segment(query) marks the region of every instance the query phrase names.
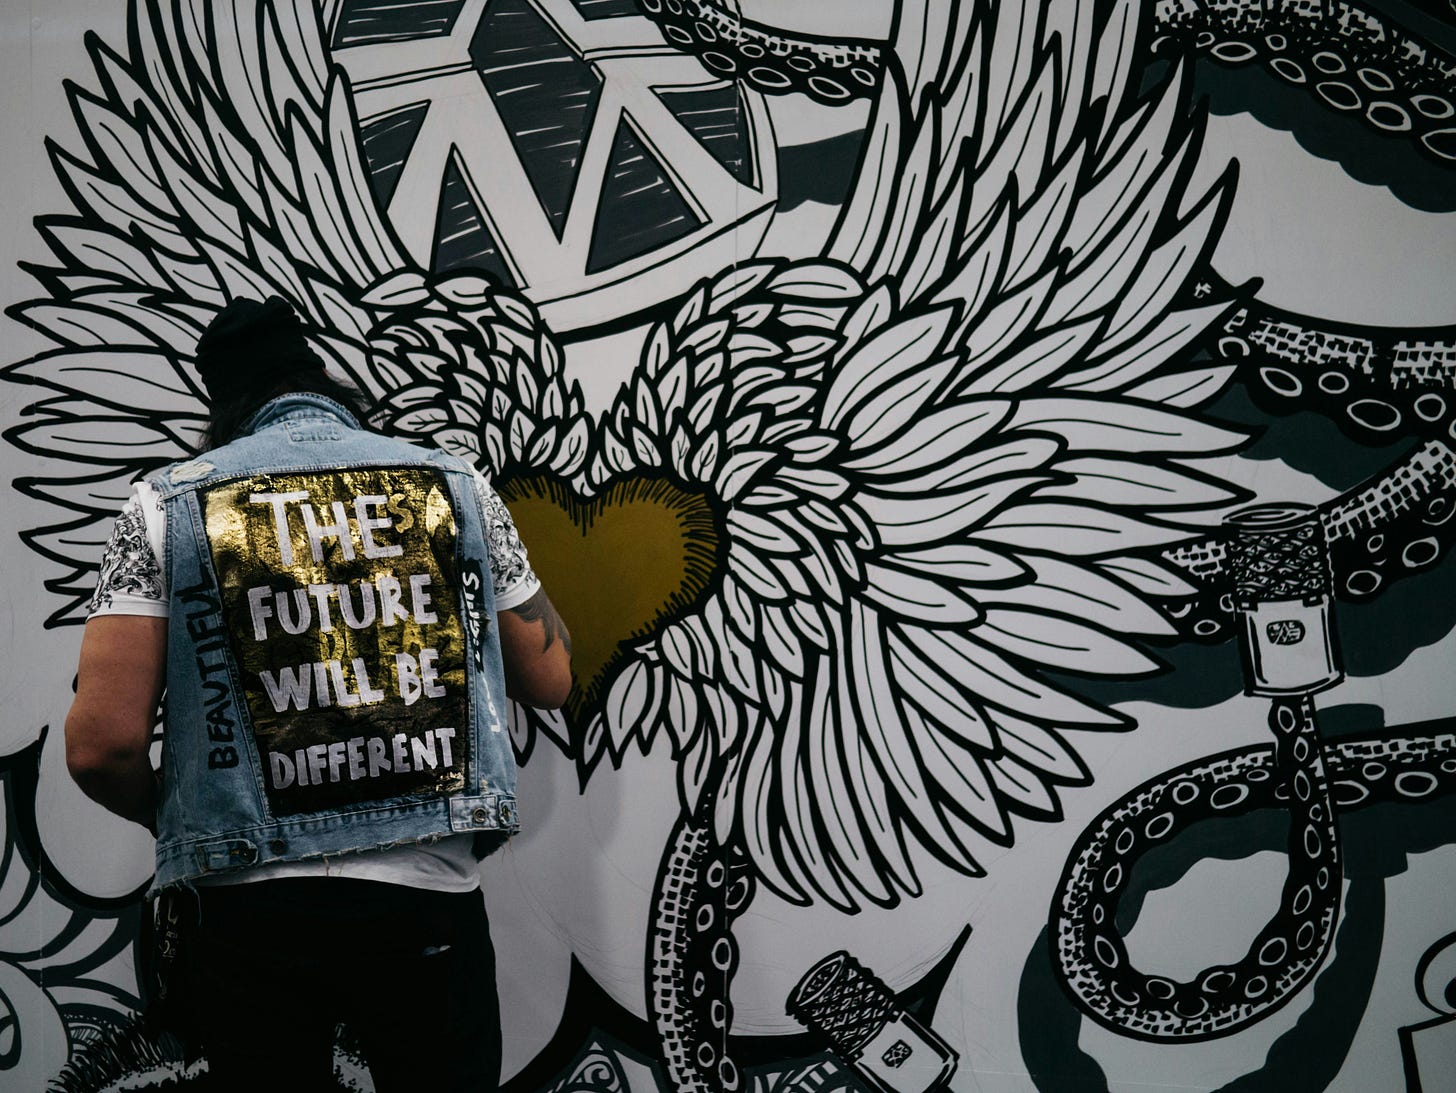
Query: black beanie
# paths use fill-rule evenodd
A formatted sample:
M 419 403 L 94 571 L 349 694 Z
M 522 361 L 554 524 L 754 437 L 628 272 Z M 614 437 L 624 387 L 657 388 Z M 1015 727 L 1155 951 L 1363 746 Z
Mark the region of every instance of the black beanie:
M 242 298 L 231 301 L 216 316 L 206 329 L 195 348 L 195 367 L 212 403 L 255 390 L 266 389 L 285 376 L 323 370 L 324 363 L 307 344 L 301 321 L 289 303 L 279 296 L 272 296 L 263 302 Z

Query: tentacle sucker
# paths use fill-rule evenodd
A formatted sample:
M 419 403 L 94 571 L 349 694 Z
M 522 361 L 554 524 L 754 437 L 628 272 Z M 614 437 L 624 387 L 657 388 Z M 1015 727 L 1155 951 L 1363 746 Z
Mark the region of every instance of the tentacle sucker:
M 1365 6 L 1338 0 L 1159 0 L 1154 6 L 1153 55 L 1196 52 L 1230 65 L 1261 63 L 1280 80 L 1314 95 L 1330 110 L 1358 117 L 1375 132 L 1404 136 L 1437 163 L 1456 166 L 1456 57 Z
M 661 1041 L 663 1056 L 674 1093 L 732 1093 L 742 1087 L 742 1075 L 726 1049 L 732 1014 L 729 992 L 739 955 L 731 924 L 750 904 L 756 886 L 744 854 L 735 847 L 721 847 L 713 836 L 711 799 L 706 800 L 695 817 L 684 814 L 673 829 L 654 894 L 649 932 L 648 1008 Z
M 812 36 L 748 21 L 715 0 L 636 0 L 640 12 L 657 24 L 674 47 L 696 55 L 708 69 L 725 78 L 739 79 L 760 92 L 771 94 L 802 93 L 833 106 L 878 93 L 883 73 L 886 43 Z
M 1253 1023 L 1287 1001 L 1318 968 L 1330 943 L 1340 895 L 1340 851 L 1327 778 L 1310 698 L 1276 699 L 1269 720 L 1276 739 L 1274 749 L 1249 749 L 1197 762 L 1154 779 L 1118 802 L 1092 825 L 1072 853 L 1054 908 L 1055 942 L 1064 980 L 1086 1012 L 1123 1034 L 1146 1039 L 1191 1041 L 1222 1035 Z M 1169 842 L 1197 821 L 1286 804 L 1290 808 L 1289 869 L 1277 911 L 1237 963 L 1208 969 L 1186 983 L 1145 973 L 1133 967 L 1116 924 L 1116 910 L 1137 859 L 1152 846 Z
M 1456 451 L 1445 441 L 1431 439 L 1368 484 L 1321 505 L 1319 512 L 1329 546 L 1334 597 L 1347 602 L 1364 602 L 1376 598 L 1394 582 L 1432 568 L 1456 543 Z M 1227 535 L 1222 532 L 1163 551 L 1160 559 L 1178 569 L 1197 589 L 1196 597 L 1166 607 L 1182 637 L 1209 642 L 1226 640 L 1233 619 L 1232 580 L 1228 565 Z
M 1063 980 L 1084 1012 L 1122 1033 L 1141 1039 L 1190 1041 L 1228 1034 L 1257 1021 L 1290 999 L 1318 966 L 1329 940 L 1341 877 L 1330 807 L 1343 814 L 1381 802 L 1419 802 L 1456 792 L 1456 733 L 1374 733 L 1316 747 L 1312 704 L 1305 698 L 1276 702 L 1270 719 L 1277 745 L 1231 751 L 1158 776 L 1115 804 L 1094 822 L 1073 849 L 1053 906 L 1055 955 Z M 1290 810 L 1290 871 L 1278 911 L 1237 965 L 1210 969 L 1184 984 L 1132 969 L 1114 923 L 1117 901 L 1139 856 L 1153 845 L 1167 842 L 1198 819 L 1288 806 Z

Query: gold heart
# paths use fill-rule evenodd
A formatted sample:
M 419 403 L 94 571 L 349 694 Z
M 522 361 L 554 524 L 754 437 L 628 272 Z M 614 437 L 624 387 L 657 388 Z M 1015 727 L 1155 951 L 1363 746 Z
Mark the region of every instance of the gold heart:
M 699 605 L 719 565 L 720 539 L 717 522 L 706 498 L 661 479 L 634 478 L 618 481 L 595 500 L 583 503 L 556 479 L 534 478 L 506 482 L 498 491 L 509 507 L 535 571 L 572 634 L 574 685 L 566 708 L 573 724 L 584 729 L 585 717 L 603 696 L 600 691 L 634 643 Z

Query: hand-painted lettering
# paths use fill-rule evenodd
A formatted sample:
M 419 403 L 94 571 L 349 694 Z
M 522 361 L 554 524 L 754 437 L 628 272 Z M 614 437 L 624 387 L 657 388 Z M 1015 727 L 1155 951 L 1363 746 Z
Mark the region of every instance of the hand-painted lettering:
M 364 556 L 370 559 L 400 556 L 403 552 L 403 546 L 399 544 L 379 544 L 372 533 L 376 530 L 393 528 L 393 521 L 387 517 L 371 517 L 368 513 L 370 506 L 386 506 L 390 499 L 382 495 L 364 495 L 355 498 L 354 505 Z
M 215 625 L 210 622 L 208 615 L 188 616 L 186 626 L 189 636 L 196 642 L 201 642 L 220 637 L 225 635 L 226 631 L 221 625 Z
M 205 580 L 195 585 L 179 589 L 174 593 L 184 606 L 202 605 L 198 610 L 189 612 L 189 615 L 200 615 L 220 612 L 221 604 L 212 584 Z
M 270 585 L 258 585 L 247 589 L 246 597 L 254 639 L 267 640 L 272 632 L 270 622 L 275 623 L 288 635 L 300 635 L 316 625 L 322 633 L 334 631 L 334 608 L 337 604 L 340 619 L 349 630 L 363 630 L 376 624 L 391 625 L 412 621 L 422 625 L 438 623 L 439 619 L 432 607 L 431 575 L 426 573 L 410 574 L 404 581 L 389 572 L 369 580 L 349 584 L 315 583 L 302 588 L 276 589 Z M 354 607 L 356 594 L 360 606 Z
M 258 675 L 275 713 L 283 713 L 291 708 L 299 711 L 334 706 L 344 708 L 377 704 L 388 698 L 386 692 L 372 685 L 364 658 L 353 658 L 350 667 L 352 678 L 346 676 L 343 664 L 337 660 L 321 661 L 280 668 L 276 672 L 264 668 Z
M 444 697 L 447 691 L 438 681 L 436 662 L 439 653 L 433 648 L 422 649 L 418 658 L 408 653 L 395 653 L 396 674 L 399 692 L 407 706 L 412 705 L 422 697 L 437 698 Z
M 177 597 L 187 609 L 184 621 L 186 632 L 193 641 L 194 661 L 198 681 L 203 697 L 206 741 L 212 746 L 208 750 L 207 765 L 209 770 L 228 769 L 238 765 L 238 752 L 231 744 L 235 738 L 236 723 L 232 711 L 232 693 L 227 674 L 226 629 L 222 621 L 220 600 L 205 581 L 197 585 L 177 590 Z
M 376 533 L 391 531 L 403 532 L 413 525 L 413 515 L 399 506 L 400 495 L 366 494 L 353 497 L 348 504 L 341 500 L 335 500 L 318 507 L 311 503 L 308 489 L 282 492 L 256 492 L 248 494 L 249 503 L 270 505 L 279 559 L 285 567 L 294 565 L 292 505 L 296 510 L 314 562 L 323 562 L 327 542 L 332 542 L 345 560 L 353 560 L 356 555 L 355 538 L 365 558 L 374 559 L 402 556 L 403 544 L 381 541 Z M 373 514 L 370 510 L 384 508 L 388 516 Z
M 343 502 L 335 501 L 329 505 L 335 522 L 328 524 L 320 524 L 314 506 L 306 504 L 302 506 L 305 529 L 314 562 L 322 562 L 324 558 L 324 539 L 335 539 L 344 560 L 352 561 L 355 556 L 353 538 Z
M 215 707 L 204 710 L 208 740 L 214 743 L 231 742 L 234 738 L 234 722 L 227 714 L 226 709 Z
M 178 590 L 184 601 L 203 704 L 202 733 L 215 765 L 237 761 L 222 749 L 252 747 L 273 809 L 281 816 L 406 794 L 452 793 L 466 782 L 470 736 L 455 729 L 470 717 L 470 653 L 487 625 L 488 576 L 476 563 L 471 630 L 463 626 L 458 541 L 449 475 L 435 468 L 409 466 L 280 472 L 224 481 L 203 491 L 203 513 L 216 581 Z
M 248 502 L 256 504 L 268 504 L 272 506 L 276 536 L 281 561 L 285 565 L 292 565 L 294 561 L 291 538 L 285 506 L 290 502 L 299 502 L 306 501 L 309 495 L 307 490 L 279 493 L 251 493 Z
M 410 612 L 402 606 L 402 587 L 398 579 L 392 575 L 387 574 L 376 577 L 376 584 L 379 590 L 381 623 L 387 626 L 409 619 Z
M 431 580 L 430 574 L 412 574 L 408 580 L 411 595 L 412 615 L 415 621 L 424 624 L 431 624 L 438 621 L 436 614 L 428 608 L 431 598 L 427 588 Z
M 465 562 L 461 584 L 464 595 L 464 620 L 470 639 L 470 644 L 478 670 L 484 670 L 483 636 L 490 622 L 484 600 L 484 579 L 479 562 L 472 559 Z
M 273 789 L 374 779 L 388 774 L 449 768 L 452 764 L 452 742 L 456 735 L 455 727 L 440 727 L 413 734 L 399 732 L 386 736 L 357 736 L 346 740 L 315 744 L 291 753 L 272 751 L 268 752 L 268 770 Z

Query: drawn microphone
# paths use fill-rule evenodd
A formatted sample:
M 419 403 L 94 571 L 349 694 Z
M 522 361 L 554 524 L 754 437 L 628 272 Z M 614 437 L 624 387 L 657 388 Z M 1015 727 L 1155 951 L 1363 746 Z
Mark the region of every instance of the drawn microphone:
M 1227 516 L 1229 562 L 1234 584 L 1234 603 L 1243 621 L 1242 649 L 1246 670 L 1246 694 L 1271 697 L 1314 694 L 1343 680 L 1330 621 L 1331 579 L 1324 528 L 1317 510 L 1303 504 L 1251 506 Z
M 874 1093 L 930 1093 L 944 1088 L 955 1071 L 959 1056 L 938 1036 L 905 1010 L 885 984 L 844 950 L 826 957 L 808 970 L 789 997 L 786 1011 L 802 1024 L 825 1038 L 838 1056 L 851 1066 Z

